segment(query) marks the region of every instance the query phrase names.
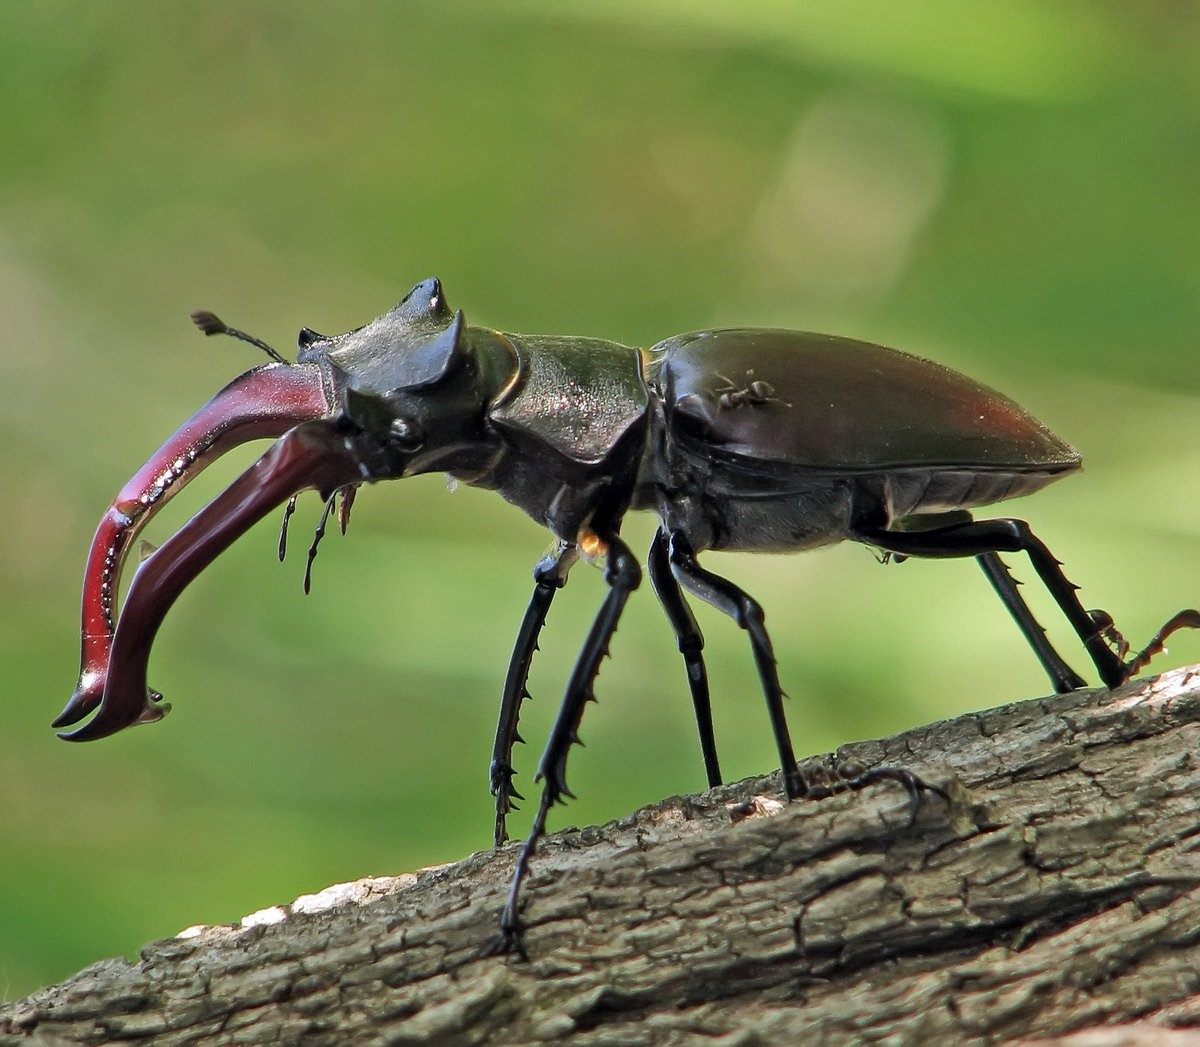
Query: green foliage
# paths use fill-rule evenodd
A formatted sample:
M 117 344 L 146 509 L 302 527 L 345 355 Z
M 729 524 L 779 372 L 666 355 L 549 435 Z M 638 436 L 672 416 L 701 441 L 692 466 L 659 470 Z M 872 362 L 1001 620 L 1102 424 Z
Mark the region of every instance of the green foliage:
M 383 311 L 420 277 L 437 274 L 469 319 L 513 330 L 581 333 L 646 345 L 681 330 L 726 323 L 820 328 L 897 345 L 941 360 L 1009 392 L 1085 453 L 1088 471 L 1019 506 L 1096 604 L 1139 639 L 1198 594 L 1200 249 L 1197 13 L 1187 6 L 1005 2 L 817 3 L 240 4 L 55 1 L 0 9 L 0 299 L 4 304 L 1 478 L 9 500 L 0 565 L 9 616 L 0 638 L 8 704 L 0 738 L 0 992 L 12 997 L 86 963 L 200 921 L 218 922 L 336 881 L 455 859 L 490 842 L 487 759 L 504 664 L 547 536 L 493 496 L 422 479 L 361 493 L 349 537 L 326 541 L 309 600 L 299 596 L 304 525 L 316 521 L 315 498 L 294 519 L 292 560 L 278 567 L 270 523 L 250 534 L 184 595 L 160 636 L 151 679 L 176 706 L 170 719 L 94 746 L 62 746 L 46 728 L 74 684 L 78 584 L 91 529 L 118 486 L 188 413 L 255 358 L 192 331 L 186 313 L 204 306 L 279 346 L 300 326 L 343 331 Z M 1043 690 L 1045 679 L 971 563 L 877 565 L 858 547 L 794 557 L 711 557 L 763 601 L 775 633 L 797 746 L 803 753 Z M 583 824 L 704 783 L 680 663 L 649 591 L 632 601 L 573 758 L 572 783 L 581 798 L 555 820 Z M 773 766 L 770 737 L 743 636 L 703 608 L 724 766 L 738 777 Z M 517 787 L 526 791 L 563 682 L 603 587 L 595 572 L 581 568 L 555 607 L 533 678 Z M 214 467 L 155 521 L 159 541 L 252 459 L 248 451 Z M 1077 667 L 1088 666 L 1055 614 L 1030 586 L 1037 610 Z M 1182 637 L 1172 660 L 1200 659 L 1200 639 Z M 651 522 L 633 519 L 627 533 L 644 548 Z

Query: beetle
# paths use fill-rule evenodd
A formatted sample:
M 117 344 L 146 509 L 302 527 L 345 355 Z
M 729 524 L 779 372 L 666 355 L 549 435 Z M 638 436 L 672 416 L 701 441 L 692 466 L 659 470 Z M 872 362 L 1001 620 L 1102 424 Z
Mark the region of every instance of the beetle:
M 1010 399 L 939 364 L 883 346 L 836 336 L 771 329 L 708 330 L 672 337 L 646 350 L 594 338 L 510 334 L 472 325 L 449 307 L 439 280 L 419 282 L 395 308 L 357 330 L 330 337 L 302 327 L 296 364 L 206 312 L 192 316 L 204 332 L 231 334 L 264 348 L 274 360 L 238 377 L 180 428 L 124 487 L 99 525 L 84 572 L 80 682 L 54 727 L 72 727 L 95 710 L 94 717 L 61 738 L 88 741 L 165 715 L 161 694 L 147 687 L 147 663 L 157 629 L 179 593 L 226 547 L 278 505 L 287 502 L 279 554 L 296 493 L 314 487 L 327 501 L 305 575 L 339 493 L 343 530 L 358 486 L 435 471 L 500 494 L 550 530 L 557 545 L 534 569 L 534 588 L 506 675 L 490 771 L 498 846 L 515 799 L 511 758 L 533 653 L 551 602 L 580 557 L 603 564 L 608 590 L 576 663 L 537 772 L 544 789 L 519 859 L 501 925 L 510 946 L 519 938 L 518 889 L 552 806 L 572 795 L 566 781 L 567 756 L 622 609 L 642 578 L 638 559 L 620 537 L 622 518 L 631 510 L 652 510 L 661 520 L 647 557 L 647 572 L 683 655 L 709 785 L 721 783 L 701 634 L 684 591 L 724 612 L 748 634 L 789 799 L 828 794 L 829 783 L 805 777 L 797 767 L 764 610 L 749 594 L 699 562 L 707 549 L 792 552 L 849 540 L 880 550 L 883 558 L 976 558 L 1059 693 L 1085 683 L 1050 644 L 998 554 L 1023 552 L 1074 630 L 1106 687 L 1115 687 L 1146 665 L 1176 628 L 1200 626 L 1200 612 L 1182 610 L 1134 657 L 1107 613 L 1085 609 L 1057 560 L 1023 520 L 973 519 L 971 510 L 1039 489 L 1079 469 L 1080 455 Z M 140 565 L 118 617 L 114 609 L 122 565 L 138 533 L 169 498 L 228 448 L 264 436 L 278 440 L 261 458 Z M 844 788 L 895 779 L 915 797 L 927 784 L 900 767 L 842 774 Z

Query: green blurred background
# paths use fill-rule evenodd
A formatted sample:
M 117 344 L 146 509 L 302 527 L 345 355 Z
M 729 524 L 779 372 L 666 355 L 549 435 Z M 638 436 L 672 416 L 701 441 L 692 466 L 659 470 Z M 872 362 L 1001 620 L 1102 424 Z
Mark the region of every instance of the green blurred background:
M 165 723 L 84 747 L 61 745 L 47 727 L 75 683 L 80 570 L 96 520 L 120 485 L 179 422 L 256 356 L 232 342 L 201 340 L 186 315 L 200 306 L 285 347 L 301 324 L 340 332 L 384 311 L 421 277 L 437 274 L 470 320 L 512 330 L 584 333 L 643 345 L 702 325 L 749 324 L 823 329 L 913 349 L 1006 390 L 1086 453 L 1088 471 L 1012 508 L 1032 521 L 1094 605 L 1108 608 L 1135 641 L 1200 594 L 1200 116 L 1200 10 L 1189 4 L 978 2 L 611 1 L 526 3 L 7 3 L 0 11 L 0 347 L 3 353 L 3 676 L 7 698 L 0 736 L 0 994 L 7 998 L 197 922 L 222 922 L 334 882 L 457 859 L 490 843 L 487 761 L 504 666 L 547 535 L 495 496 L 425 478 L 361 493 L 349 537 L 326 540 L 308 600 L 300 595 L 302 556 L 274 563 L 275 521 L 251 532 L 185 594 L 159 637 L 151 680 L 176 707 Z M 860 546 L 790 558 L 710 556 L 761 599 L 773 624 L 797 747 L 805 754 L 1046 689 L 1039 669 L 973 563 L 909 563 L 883 570 Z M 578 800 L 554 822 L 584 824 L 704 784 L 681 666 L 656 601 L 644 590 L 631 602 L 572 761 Z M 768 770 L 775 760 L 746 642 L 731 624 L 703 608 L 724 764 L 732 777 Z M 604 588 L 598 572 L 581 566 L 556 605 L 533 677 L 517 786 L 526 787 L 568 670 Z M 156 519 L 149 536 L 160 540 L 255 457 L 250 447 L 210 470 Z M 1076 667 L 1092 671 L 1040 592 L 1029 596 Z M 319 507 L 313 495 L 294 518 L 293 549 L 301 554 Z M 1200 639 L 1187 636 L 1160 665 L 1200 659 Z M 631 518 L 626 534 L 643 549 L 653 521 Z

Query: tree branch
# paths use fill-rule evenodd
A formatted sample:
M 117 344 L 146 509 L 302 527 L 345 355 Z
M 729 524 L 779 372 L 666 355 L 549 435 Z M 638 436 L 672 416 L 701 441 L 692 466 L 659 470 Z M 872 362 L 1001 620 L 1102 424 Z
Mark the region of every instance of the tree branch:
M 526 904 L 528 961 L 487 956 L 515 853 L 514 846 L 415 874 L 343 885 L 229 926 L 197 929 L 145 947 L 137 963 L 108 959 L 0 1011 L 0 1043 L 102 1042 L 139 1038 L 162 1044 L 380 1041 L 399 1045 L 526 1042 L 572 1034 L 574 1043 L 675 1043 L 723 1035 L 722 1044 L 902 1042 L 963 1043 L 1060 1037 L 1092 1028 L 1080 1044 L 1167 1042 L 1167 1028 L 1200 1025 L 1200 779 L 1194 754 L 1200 730 L 1199 665 L 1111 692 L 1090 691 L 1020 703 L 846 748 L 842 755 L 869 766 L 902 765 L 951 790 L 952 805 L 927 794 L 910 828 L 905 791 L 891 782 L 821 800 L 780 804 L 778 775 L 652 805 L 614 823 L 549 837 L 534 863 Z

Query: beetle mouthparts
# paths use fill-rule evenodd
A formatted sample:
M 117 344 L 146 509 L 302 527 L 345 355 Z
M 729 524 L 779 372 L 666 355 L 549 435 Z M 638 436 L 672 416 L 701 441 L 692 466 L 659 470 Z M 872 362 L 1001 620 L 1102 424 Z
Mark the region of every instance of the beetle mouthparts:
M 147 668 L 152 642 L 166 614 L 186 586 L 241 535 L 279 505 L 300 491 L 314 486 L 326 499 L 339 488 L 364 480 L 364 467 L 348 436 L 324 420 L 297 425 L 142 564 L 131 585 L 108 654 L 107 666 L 98 679 L 103 695 L 98 712 L 85 726 L 59 736 L 72 742 L 99 739 L 131 725 L 159 720 L 167 709 L 156 702 L 161 696 L 147 687 Z
M 299 423 L 334 415 L 340 394 L 333 374 L 315 364 L 295 365 L 269 364 L 241 375 L 192 416 L 149 460 L 123 488 L 101 521 L 91 546 L 85 570 L 82 606 L 82 651 L 79 683 L 69 702 L 52 724 L 56 729 L 78 722 L 100 703 L 104 693 L 114 635 L 114 611 L 122 566 L 135 538 L 157 510 L 211 462 L 235 446 L 254 439 L 279 437 Z

